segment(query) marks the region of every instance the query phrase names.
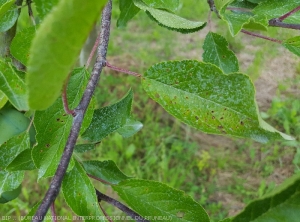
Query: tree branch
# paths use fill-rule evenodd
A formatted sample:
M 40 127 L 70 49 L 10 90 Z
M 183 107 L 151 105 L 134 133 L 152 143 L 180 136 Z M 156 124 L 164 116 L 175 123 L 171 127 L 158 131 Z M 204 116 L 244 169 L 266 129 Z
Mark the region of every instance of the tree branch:
M 281 21 L 280 20 L 279 18 L 275 18 L 270 20 L 269 21 L 269 26 L 276 27 L 286 28 L 291 29 L 300 30 L 300 24 L 293 24 L 285 23 Z
M 102 200 L 116 207 L 125 213 L 137 222 L 150 222 L 150 221 L 145 219 L 140 215 L 135 212 L 126 206 L 122 204 L 122 203 L 108 196 L 107 196 L 96 189 L 96 193 L 99 203 Z
M 107 51 L 110 33 L 111 13 L 112 8 L 112 4 L 111 0 L 109 0 L 107 4 L 103 10 L 101 24 L 101 29 L 100 33 L 101 37 L 101 41 L 99 45 L 97 55 L 97 59 L 93 69 L 92 74 L 83 96 L 79 105 L 75 110 L 75 114 L 69 136 L 63 153 L 59 164 L 55 174 L 52 180 L 49 188 L 45 196 L 34 217 L 33 222 L 42 221 L 48 210 L 50 206 L 56 198 L 59 192 L 62 182 L 64 176 L 67 170 L 79 133 L 84 116 L 98 82 L 103 68 L 105 65 Z

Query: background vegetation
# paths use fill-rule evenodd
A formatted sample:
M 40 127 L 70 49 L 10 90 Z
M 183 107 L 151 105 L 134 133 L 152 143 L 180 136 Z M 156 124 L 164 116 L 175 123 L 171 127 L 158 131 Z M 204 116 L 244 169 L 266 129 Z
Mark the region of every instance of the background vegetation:
M 201 60 L 202 50 L 200 46 L 209 29 L 225 34 L 230 44 L 230 48 L 236 53 L 240 63 L 241 70 L 249 75 L 255 83 L 258 93 L 258 101 L 263 118 L 268 118 L 268 122 L 276 126 L 285 126 L 281 130 L 296 137 L 297 141 L 287 142 L 278 142 L 264 145 L 248 140 L 234 139 L 208 135 L 198 132 L 176 120 L 146 96 L 140 85 L 140 80 L 134 77 L 128 76 L 106 69 L 101 79 L 97 94 L 98 107 L 117 101 L 132 87 L 135 93 L 133 108 L 134 118 L 144 123 L 144 129 L 127 140 L 116 133 L 109 136 L 100 144 L 96 150 L 86 153 L 90 159 L 104 160 L 112 159 L 127 175 L 145 179 L 153 179 L 166 183 L 175 188 L 184 190 L 204 207 L 212 219 L 218 220 L 237 213 L 242 210 L 244 205 L 270 191 L 286 178 L 300 171 L 300 132 L 300 64 L 297 58 L 278 44 L 240 34 L 235 39 L 231 38 L 224 23 L 220 21 L 213 14 L 211 24 L 200 32 L 185 35 L 169 31 L 150 21 L 145 14 L 140 13 L 128 26 L 125 30 L 120 30 L 113 26 L 108 55 L 108 61 L 112 64 L 141 73 L 148 67 L 162 60 L 193 59 Z M 35 172 L 27 172 L 26 181 L 23 185 L 22 192 L 19 198 L 3 206 L 0 210 L 0 215 L 24 216 L 44 193 L 48 185 L 48 180 L 41 180 L 38 184 L 34 184 Z M 209 9 L 206 1 L 184 0 L 179 14 L 187 18 L 198 20 L 207 19 Z M 61 207 L 63 203 L 61 195 L 56 202 L 57 215 L 67 216 L 72 214 L 67 206 Z M 267 35 L 281 37 L 292 36 L 292 31 L 282 30 L 274 30 L 270 29 Z M 118 2 L 114 0 L 113 25 L 118 17 Z M 19 30 L 26 26 L 28 17 L 22 16 Z M 119 215 L 115 208 L 111 208 L 106 212 L 110 215 Z M 95 183 L 99 189 L 106 190 L 110 188 Z M 116 197 L 111 190 L 111 195 Z

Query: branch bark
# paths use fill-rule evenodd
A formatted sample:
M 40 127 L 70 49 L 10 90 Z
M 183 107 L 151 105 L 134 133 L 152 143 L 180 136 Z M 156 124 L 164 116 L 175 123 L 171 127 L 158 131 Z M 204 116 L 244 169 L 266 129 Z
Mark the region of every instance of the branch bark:
M 120 202 L 108 196 L 107 196 L 96 189 L 96 193 L 99 203 L 102 200 L 116 207 L 125 213 L 137 222 L 150 222 L 150 221 L 145 219 L 141 216 L 126 206 L 124 205 Z
M 32 221 L 35 222 L 42 221 L 47 212 L 59 193 L 63 178 L 66 172 L 78 137 L 85 113 L 87 109 L 100 77 L 103 67 L 105 66 L 107 50 L 109 41 L 111 20 L 112 2 L 113 1 L 109 0 L 107 4 L 103 10 L 101 22 L 101 32 L 100 30 L 101 40 L 98 49 L 96 62 L 93 68 L 91 77 L 85 91 L 79 104 L 74 110 L 75 114 L 73 121 L 72 127 L 66 145 L 56 172 L 52 180 L 49 188 L 47 192 Z

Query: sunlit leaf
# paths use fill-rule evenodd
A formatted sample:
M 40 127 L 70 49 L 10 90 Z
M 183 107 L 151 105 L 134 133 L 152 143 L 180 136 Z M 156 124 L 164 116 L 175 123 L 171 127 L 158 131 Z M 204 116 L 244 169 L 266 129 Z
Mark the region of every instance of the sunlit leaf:
M 209 222 L 210 220 L 207 214 L 203 208 L 189 196 L 182 191 L 174 189 L 164 184 L 154 181 L 132 179 L 131 179 L 120 182 L 118 185 L 114 185 L 113 188 L 118 194 L 131 208 L 142 216 L 147 217 L 153 218 L 159 216 L 161 217 L 163 221 L 174 221 L 179 222 L 183 221 L 188 222 L 193 222 L 198 221 L 205 222 Z
M 279 132 L 271 126 L 264 123 L 259 116 L 255 99 L 255 92 L 253 84 L 248 76 L 240 73 L 234 73 L 226 75 L 218 68 L 214 65 L 191 60 L 184 61 L 175 61 L 159 63 L 147 70 L 142 81 L 143 87 L 151 98 L 156 101 L 171 114 L 185 123 L 197 129 L 207 133 L 227 135 L 250 138 L 263 143 L 276 139 L 281 139 L 292 140 L 293 138 L 285 134 Z
M 0 165 L 1 167 L 5 167 L 9 165 L 21 152 L 29 148 L 30 146 L 29 136 L 28 132 L 25 132 L 13 137 L 0 146 Z
M 24 177 L 24 172 L 16 171 L 18 172 L 10 172 L 0 171 L 0 182 L 1 180 L 0 189 L 0 203 L 5 203 L 9 201 L 10 201 L 18 196 L 20 192 L 20 184 L 21 184 Z
M 19 110 L 28 110 L 27 98 L 26 91 L 26 87 L 24 82 L 21 76 L 24 75 L 24 74 L 15 69 L 11 64 L 0 60 L 0 89 L 6 96 L 13 105 Z
M 114 104 L 94 111 L 93 120 L 92 118 L 91 124 L 83 134 L 82 138 L 90 142 L 94 143 L 99 142 L 108 135 L 126 124 L 126 120 L 130 115 L 131 108 L 133 96 L 132 89 L 120 101 Z
M 117 184 L 124 180 L 131 178 L 127 176 L 122 172 L 120 170 L 114 162 L 110 160 L 105 160 L 107 161 L 85 161 L 82 163 L 85 170 L 88 174 L 96 178 L 98 178 L 108 183 L 113 184 Z
M 37 31 L 30 48 L 30 55 L 28 63 L 28 74 L 26 75 L 29 92 L 29 104 L 31 109 L 38 110 L 44 110 L 54 103 L 59 96 L 60 95 L 63 84 L 76 60 L 84 43 L 100 14 L 101 10 L 106 2 L 106 1 L 91 0 L 83 3 L 81 0 L 74 0 L 70 1 L 60 1 L 58 4 L 45 19 Z
M 18 17 L 18 11 L 15 4 L 12 4 L 16 1 L 12 0 L 0 0 L 0 5 L 2 6 L 0 10 L 2 11 L 1 14 L 2 14 L 0 17 L 0 32 L 4 32 L 10 29 L 15 23 Z M 6 7 L 10 6 L 10 8 L 9 9 Z
M 4 129 L 6 130 L 1 130 L 0 139 L 0 145 L 2 144 L 14 136 L 15 136 L 23 132 L 28 128 L 30 121 L 29 119 L 24 116 L 24 114 L 13 109 L 6 108 L 0 110 L 0 129 Z
M 131 137 L 132 136 L 142 129 L 143 125 L 141 122 L 131 119 L 133 118 L 128 118 L 123 126 L 116 131 L 125 138 Z
M 65 199 L 67 203 L 70 207 L 77 215 L 82 216 L 94 216 L 90 218 L 86 217 L 85 221 L 105 221 L 102 213 L 98 204 L 97 198 L 95 193 L 95 189 L 85 172 L 79 163 L 75 162 L 75 165 L 71 171 L 66 174 L 63 180 L 62 187 L 62 191 Z
M 3 4 L 2 5 L 3 0 L 1 1 L 0 2 L 0 21 L 6 13 L 11 9 L 15 2 L 15 0 L 4 0 L 7 1 Z
M 165 10 L 153 8 L 148 6 L 141 0 L 133 0 L 135 5 L 144 11 L 146 11 L 149 16 L 160 25 L 169 29 L 172 30 L 184 33 L 188 33 L 197 31 L 205 27 L 206 23 L 204 22 L 197 22 L 188 20 L 174 14 Z
M 127 25 L 128 21 L 132 19 L 140 10 L 139 8 L 135 6 L 132 0 L 121 0 L 119 1 L 120 15 L 117 22 L 117 26 L 120 27 L 124 27 Z
M 209 32 L 206 37 L 203 46 L 204 52 L 202 56 L 203 57 L 203 61 L 206 62 L 214 64 L 220 68 L 226 74 L 239 71 L 239 68 L 238 61 L 235 55 L 228 47 L 228 43 L 224 37 L 220 35 L 215 33 Z
M 72 125 L 73 117 L 65 113 L 62 103 L 62 99 L 59 97 L 51 107 L 44 111 L 36 111 L 34 121 L 37 133 L 36 138 L 39 144 L 33 148 L 32 155 L 35 164 L 39 170 L 39 178 L 53 176 L 55 172 L 65 146 Z M 67 88 L 69 106 L 73 108 L 78 105 L 89 78 L 89 72 L 84 68 L 76 68 L 73 72 L 68 85 L 68 90 Z M 88 126 L 93 115 L 93 109 L 88 109 L 86 113 L 87 118 L 83 123 L 83 131 Z
M 165 9 L 173 12 L 177 10 L 179 6 L 180 3 L 179 0 L 163 0 L 165 1 L 159 0 L 141 0 L 145 3 L 150 7 L 153 8 Z

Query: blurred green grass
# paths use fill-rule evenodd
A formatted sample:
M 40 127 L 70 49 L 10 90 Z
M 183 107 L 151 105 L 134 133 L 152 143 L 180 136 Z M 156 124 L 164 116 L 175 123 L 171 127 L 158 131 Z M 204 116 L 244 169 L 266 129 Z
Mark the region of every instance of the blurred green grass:
M 182 189 L 202 204 L 215 222 L 241 210 L 245 204 L 273 189 L 277 183 L 300 169 L 300 147 L 298 142 L 285 143 L 281 142 L 264 145 L 247 140 L 228 139 L 222 140 L 220 136 L 207 136 L 182 124 L 168 114 L 154 102 L 148 98 L 145 92 L 141 88 L 139 79 L 109 70 L 105 68 L 96 95 L 98 105 L 102 106 L 116 102 L 131 88 L 135 91 L 134 101 L 132 113 L 133 117 L 144 124 L 144 128 L 131 138 L 125 139 L 118 134 L 113 134 L 104 139 L 97 149 L 76 157 L 82 159 L 113 160 L 127 175 L 164 182 L 175 188 Z M 205 35 L 201 32 L 207 32 L 208 28 L 198 33 L 184 35 L 167 30 L 152 22 L 145 13 L 140 13 L 128 25 L 126 29 L 119 29 L 115 26 L 119 11 L 117 2 L 114 2 L 113 17 L 113 24 L 108 55 L 108 60 L 111 64 L 134 71 L 142 73 L 150 66 L 163 60 L 196 59 L 201 60 L 201 48 Z M 269 109 L 263 113 L 265 118 L 279 129 L 296 136 L 299 142 L 300 126 L 300 105 L 299 94 L 289 92 L 290 88 L 299 86 L 300 80 L 299 76 L 300 64 L 296 68 L 298 77 L 282 82 Z M 255 49 L 247 52 L 255 59 L 247 66 L 243 66 L 243 59 L 241 66 L 242 71 L 250 75 L 254 81 L 258 79 L 267 61 L 280 55 L 278 46 L 260 39 L 252 39 L 242 34 L 232 39 L 223 22 L 218 21 L 213 14 L 213 24 L 217 32 L 224 35 L 228 40 L 230 47 L 238 56 L 246 50 L 249 43 Z M 49 180 L 42 180 L 39 184 L 35 184 L 36 172 L 27 172 L 20 198 L 0 207 L 0 214 L 19 215 L 25 215 L 28 211 L 44 194 L 49 184 Z M 184 0 L 178 13 L 187 18 L 195 20 L 207 20 L 209 10 L 206 1 Z M 66 216 L 72 214 L 70 209 L 63 203 L 62 193 L 56 202 L 57 214 Z M 294 32 L 271 29 L 267 34 L 274 37 L 279 36 L 283 39 L 294 34 Z M 103 185 L 95 184 L 98 188 L 105 192 L 115 195 L 109 188 Z M 107 214 L 120 214 L 115 209 L 107 206 Z

